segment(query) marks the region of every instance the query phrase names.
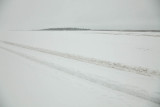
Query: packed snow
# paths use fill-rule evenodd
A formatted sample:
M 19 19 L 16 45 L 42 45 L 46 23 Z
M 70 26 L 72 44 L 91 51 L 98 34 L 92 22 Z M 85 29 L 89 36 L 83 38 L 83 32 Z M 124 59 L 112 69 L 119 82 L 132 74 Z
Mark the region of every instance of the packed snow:
M 1 32 L 0 37 L 0 90 L 2 106 L 7 107 L 54 107 L 52 106 L 61 107 L 107 107 L 105 106 L 114 107 L 156 107 L 160 107 L 160 32 L 129 32 L 107 31 L 40 31 L 9 31 L 7 32 Z

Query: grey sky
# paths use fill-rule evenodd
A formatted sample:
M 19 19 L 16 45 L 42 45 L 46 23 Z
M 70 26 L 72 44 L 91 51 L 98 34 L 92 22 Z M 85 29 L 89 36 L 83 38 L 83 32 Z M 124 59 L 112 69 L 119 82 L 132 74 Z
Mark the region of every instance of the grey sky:
M 19 29 L 23 30 L 30 29 L 37 29 L 53 27 L 82 27 L 100 29 L 133 29 L 160 30 L 160 0 L 5 0 L 7 1 L 3 4 L 3 9 L 0 10 L 1 25 L 0 25 L 2 29 Z

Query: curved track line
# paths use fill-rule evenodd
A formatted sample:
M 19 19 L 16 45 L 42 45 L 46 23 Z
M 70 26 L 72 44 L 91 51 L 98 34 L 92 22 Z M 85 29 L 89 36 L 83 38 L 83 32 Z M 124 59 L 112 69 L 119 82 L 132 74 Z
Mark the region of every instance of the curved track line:
M 67 74 L 77 77 L 81 79 L 86 80 L 93 83 L 109 88 L 113 90 L 119 91 L 136 97 L 141 98 L 145 100 L 147 100 L 160 105 L 160 99 L 159 97 L 155 97 L 150 95 L 144 90 L 139 91 L 134 89 L 128 88 L 126 86 L 118 84 L 113 83 L 110 81 L 105 81 L 95 77 L 94 76 L 85 74 L 80 72 L 76 70 L 68 69 L 70 68 L 63 67 L 54 63 L 52 63 L 42 60 L 36 58 L 32 56 L 31 56 L 21 53 L 14 51 L 13 50 L 2 47 L 0 47 L 0 48 L 4 50 L 12 53 L 25 58 L 29 60 L 33 61 L 37 63 L 42 64 L 55 69 Z
M 88 63 L 97 65 L 105 67 L 112 68 L 124 71 L 132 72 L 143 75 L 150 76 L 160 76 L 160 71 L 154 70 L 148 69 L 150 68 L 139 67 L 135 67 L 127 65 L 126 65 L 119 63 L 109 62 L 111 61 L 100 60 L 95 58 L 91 58 L 75 55 L 70 54 L 66 53 L 59 52 L 46 49 L 40 48 L 24 45 L 11 42 L 3 41 L 0 42 L 10 45 L 19 47 L 32 50 L 41 52 L 49 54 L 54 55 L 61 57 L 77 60 L 79 61 Z

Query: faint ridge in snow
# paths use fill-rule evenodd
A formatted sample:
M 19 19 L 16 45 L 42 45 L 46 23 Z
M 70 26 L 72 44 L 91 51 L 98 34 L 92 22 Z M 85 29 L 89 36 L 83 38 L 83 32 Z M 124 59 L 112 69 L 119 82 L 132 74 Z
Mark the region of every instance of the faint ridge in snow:
M 95 32 L 98 34 L 108 34 L 117 35 L 121 35 L 134 36 L 143 36 L 156 37 L 160 37 L 160 31 L 151 32 L 149 31 L 144 32 L 140 31 L 116 31 L 112 32 L 108 31 L 106 32 Z M 151 33 L 152 33 L 152 34 L 151 35 Z

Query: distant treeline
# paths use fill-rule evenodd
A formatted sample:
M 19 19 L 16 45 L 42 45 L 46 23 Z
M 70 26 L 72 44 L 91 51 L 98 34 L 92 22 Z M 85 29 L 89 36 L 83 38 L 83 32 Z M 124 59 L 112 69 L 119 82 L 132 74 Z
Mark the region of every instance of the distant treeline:
M 127 32 L 160 32 L 160 30 L 111 30 L 107 29 L 109 30 L 105 29 L 92 29 L 84 28 L 70 27 L 65 27 L 61 28 L 51 28 L 41 29 L 37 31 L 85 31 L 83 30 L 88 31 L 86 30 L 95 31 L 114 31 Z
M 41 29 L 42 30 L 47 30 L 51 31 L 49 30 L 53 31 L 52 30 L 64 31 L 68 30 L 70 31 L 74 30 L 72 31 L 83 30 L 90 30 L 92 29 L 80 28 L 73 28 L 67 27 L 65 28 L 53 28 Z

